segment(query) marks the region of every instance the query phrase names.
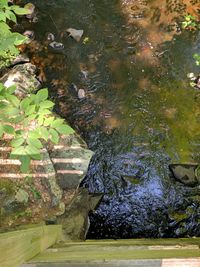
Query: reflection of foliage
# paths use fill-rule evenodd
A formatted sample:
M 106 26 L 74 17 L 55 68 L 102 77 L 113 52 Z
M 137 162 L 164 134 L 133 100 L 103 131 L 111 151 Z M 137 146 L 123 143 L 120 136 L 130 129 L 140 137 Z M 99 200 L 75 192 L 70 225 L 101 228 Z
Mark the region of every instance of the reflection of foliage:
M 48 100 L 48 89 L 40 89 L 36 95 L 32 94 L 20 101 L 14 94 L 16 88 L 14 86 L 7 88 L 0 84 L 0 137 L 7 133 L 13 137 L 11 144 L 12 148 L 11 157 L 19 159 L 22 163 L 21 168 L 21 172 L 26 172 L 29 170 L 30 160 L 34 159 L 38 160 L 41 159 L 41 150 L 43 147 L 41 140 L 49 141 L 49 139 L 54 143 L 58 143 L 60 134 L 71 134 L 73 131 L 68 125 L 64 124 L 64 120 L 55 118 L 50 110 L 54 105 L 54 103 Z
M 200 55 L 196 53 L 193 55 L 193 57 L 197 66 L 200 66 Z
M 20 34 L 15 32 L 11 32 L 10 28 L 8 25 L 7 20 L 9 20 L 15 23 L 16 23 L 16 18 L 15 14 L 20 15 L 28 14 L 29 10 L 20 7 L 16 5 L 13 5 L 9 6 L 8 4 L 8 0 L 1 0 L 0 3 L 0 41 L 1 39 L 0 46 L 0 68 L 7 65 L 11 59 L 19 53 L 18 49 L 15 47 L 23 43 L 27 38 Z
M 200 28 L 200 26 L 198 22 L 196 17 L 192 15 L 189 14 L 185 16 L 185 20 L 182 23 L 182 27 L 183 29 L 192 30 L 196 30 Z

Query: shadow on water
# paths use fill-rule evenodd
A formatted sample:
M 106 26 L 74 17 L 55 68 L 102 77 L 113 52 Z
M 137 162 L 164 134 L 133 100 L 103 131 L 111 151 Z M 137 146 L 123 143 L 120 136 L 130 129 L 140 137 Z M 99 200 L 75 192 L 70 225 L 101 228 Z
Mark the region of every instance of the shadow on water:
M 39 65 L 45 74 L 41 71 L 40 76 L 44 81 L 46 75 L 51 95 L 57 102 L 56 111 L 64 117 L 79 131 L 95 154 L 92 160 L 86 177 L 83 183 L 92 192 L 105 193 L 102 203 L 96 211 L 90 214 L 91 226 L 88 234 L 89 238 L 169 237 L 176 236 L 200 235 L 200 193 L 198 188 L 191 188 L 177 182 L 169 175 L 168 164 L 174 162 L 199 162 L 199 117 L 200 113 L 199 104 L 200 93 L 190 87 L 186 77 L 188 72 L 197 71 L 192 60 L 192 54 L 199 50 L 198 44 L 199 38 L 198 33 L 186 32 L 181 32 L 180 25 L 178 18 L 188 12 L 197 12 L 198 1 L 149 1 L 140 0 L 136 1 L 126 0 L 94 1 L 90 0 L 54 1 L 43 2 L 34 0 L 39 10 L 39 20 L 37 24 L 31 26 L 36 32 L 37 42 L 33 42 L 29 49 L 33 62 Z M 52 31 L 56 36 L 56 40 L 64 42 L 65 50 L 58 53 L 49 50 L 45 34 Z M 89 41 L 77 43 L 65 34 L 65 30 L 70 27 L 84 30 L 84 36 Z M 72 84 L 84 89 L 86 93 L 86 99 L 78 99 Z

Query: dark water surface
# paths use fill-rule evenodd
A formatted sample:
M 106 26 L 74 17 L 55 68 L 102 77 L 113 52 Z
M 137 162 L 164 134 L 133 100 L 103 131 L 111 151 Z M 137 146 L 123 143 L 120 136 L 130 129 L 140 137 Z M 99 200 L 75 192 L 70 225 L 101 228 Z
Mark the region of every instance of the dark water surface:
M 169 175 L 168 164 L 179 162 L 199 162 L 200 156 L 200 92 L 190 87 L 187 78 L 187 73 L 197 70 L 192 59 L 192 54 L 200 50 L 199 42 L 200 38 L 199 33 L 187 32 L 181 32 L 177 18 L 188 12 L 195 12 L 199 6 L 199 1 L 172 1 L 158 0 L 150 1 L 88 0 L 66 0 L 40 1 L 34 0 L 38 10 L 38 23 L 32 26 L 36 33 L 36 39 L 41 43 L 36 52 L 34 47 L 33 61 L 39 64 L 45 71 L 51 95 L 56 100 L 58 112 L 70 122 L 84 138 L 95 154 L 90 165 L 88 173 L 83 185 L 89 188 L 91 193 L 100 192 L 105 194 L 102 202 L 97 211 L 91 214 L 91 226 L 87 237 L 92 238 L 169 237 L 176 236 L 200 235 L 200 191 L 199 187 L 190 188 L 176 181 Z M 56 36 L 56 40 L 64 43 L 65 49 L 59 52 L 52 51 L 47 49 L 46 32 L 53 32 Z M 66 35 L 65 30 L 70 27 L 85 30 L 82 40 L 78 43 Z M 74 91 L 72 84 L 84 89 L 86 93 L 86 99 L 79 100 Z M 86 44 L 82 41 L 87 37 Z

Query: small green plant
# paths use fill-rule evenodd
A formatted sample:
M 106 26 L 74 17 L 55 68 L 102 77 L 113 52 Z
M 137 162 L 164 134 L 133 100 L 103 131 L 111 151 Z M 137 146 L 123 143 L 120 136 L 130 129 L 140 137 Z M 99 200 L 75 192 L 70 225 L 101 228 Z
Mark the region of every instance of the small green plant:
M 3 67 L 7 66 L 12 59 L 13 58 L 19 54 L 19 50 L 16 47 L 24 43 L 27 39 L 28 38 L 24 36 L 19 33 L 15 32 L 12 32 L 10 26 L 9 28 L 8 22 L 11 21 L 15 23 L 17 22 L 16 15 L 14 14 L 20 15 L 24 15 L 29 13 L 30 12 L 28 9 L 22 8 L 16 5 L 13 5 L 9 6 L 8 1 L 9 0 L 0 0 L 0 41 L 1 39 L 0 46 L 0 68 Z
M 53 115 L 52 110 L 54 103 L 48 99 L 48 89 L 40 89 L 36 94 L 31 94 L 22 100 L 19 100 L 14 94 L 16 87 L 14 86 L 7 88 L 2 84 L 0 84 L 0 138 L 6 134 L 11 135 L 12 137 L 11 145 L 12 149 L 10 156 L 14 159 L 19 159 L 21 162 L 21 171 L 28 173 L 31 159 L 40 160 L 41 158 L 41 150 L 43 147 L 43 143 L 49 140 L 55 144 L 59 142 L 60 135 L 73 133 L 74 131 L 71 127 L 65 124 L 63 119 L 57 118 Z
M 190 14 L 187 15 L 183 18 L 185 19 L 182 23 L 182 27 L 183 29 L 192 30 L 196 30 L 200 28 L 198 21 L 196 17 Z

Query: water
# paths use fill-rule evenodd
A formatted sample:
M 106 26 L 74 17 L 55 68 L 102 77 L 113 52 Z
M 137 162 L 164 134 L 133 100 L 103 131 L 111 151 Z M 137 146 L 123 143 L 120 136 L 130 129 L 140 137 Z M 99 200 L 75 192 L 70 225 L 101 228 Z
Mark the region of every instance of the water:
M 95 154 L 83 185 L 89 188 L 91 192 L 100 192 L 105 193 L 104 199 L 97 211 L 91 214 L 91 225 L 88 237 L 96 238 L 123 237 L 150 237 L 199 235 L 200 210 L 199 205 L 199 190 L 176 183 L 169 175 L 168 164 L 178 162 L 199 162 L 200 118 L 199 91 L 190 87 L 187 77 L 188 72 L 199 72 L 192 59 L 192 55 L 200 50 L 199 43 L 200 35 L 196 32 L 181 31 L 179 18 L 188 12 L 196 13 L 199 6 L 199 1 L 173 1 L 157 0 L 151 1 L 111 0 L 107 1 L 83 0 L 66 0 L 42 2 L 37 0 L 33 2 L 38 6 L 38 23 L 30 26 L 36 31 L 37 43 L 33 43 L 30 52 L 33 62 L 38 64 L 45 71 L 47 82 L 51 95 L 56 101 L 56 111 L 68 120 L 71 124 L 84 138 Z M 49 51 L 45 36 L 48 31 L 56 34 L 56 40 L 64 43 L 65 49 L 59 52 Z M 67 35 L 65 30 L 69 27 L 84 30 L 84 36 L 79 44 Z M 86 99 L 79 100 L 73 90 L 72 83 L 86 91 Z M 86 36 L 88 41 L 82 42 Z

